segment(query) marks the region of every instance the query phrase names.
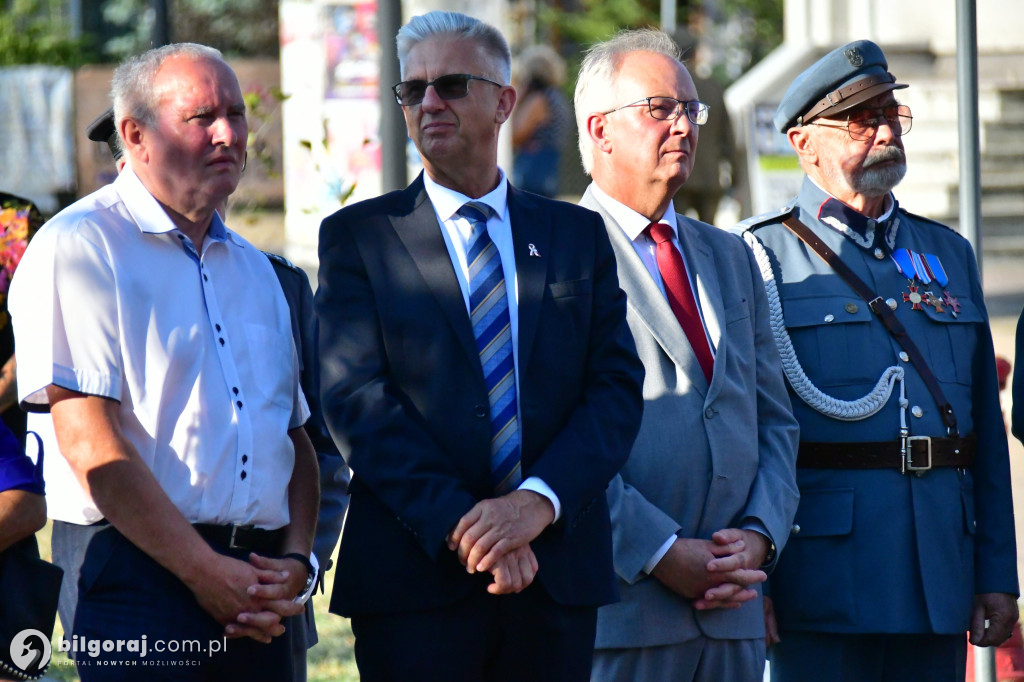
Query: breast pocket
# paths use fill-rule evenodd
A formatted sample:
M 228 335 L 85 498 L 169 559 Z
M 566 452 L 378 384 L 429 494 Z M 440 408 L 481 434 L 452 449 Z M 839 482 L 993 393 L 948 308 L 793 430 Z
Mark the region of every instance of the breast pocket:
M 931 369 L 939 381 L 949 383 L 972 384 L 972 367 L 977 345 L 977 325 L 985 322 L 982 312 L 972 300 L 965 297 L 953 297 L 957 307 L 947 306 L 923 306 L 924 316 L 938 327 L 938 334 L 931 324 L 925 336 L 917 342 Z M 910 338 L 916 338 L 915 329 L 909 329 Z
M 888 365 L 878 362 L 880 351 L 884 351 L 883 357 L 891 358 L 888 342 L 877 337 L 875 331 L 885 331 L 879 324 L 877 330 L 873 328 L 871 311 L 863 300 L 851 294 L 849 297 L 832 295 L 786 299 L 783 305 L 784 321 L 790 336 L 797 358 L 810 378 L 819 388 L 852 385 L 875 382 Z
M 262 397 L 274 404 L 287 409 L 291 409 L 296 368 L 294 360 L 294 346 L 292 337 L 273 328 L 262 325 L 248 324 L 245 328 L 245 339 L 248 345 L 244 352 L 248 355 L 248 367 L 239 370 L 252 372 L 250 380 Z

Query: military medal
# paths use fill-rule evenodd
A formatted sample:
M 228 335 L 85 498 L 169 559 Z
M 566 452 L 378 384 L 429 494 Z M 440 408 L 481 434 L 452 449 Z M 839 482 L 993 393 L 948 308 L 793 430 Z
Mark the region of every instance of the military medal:
M 923 295 L 919 292 L 919 288 L 913 284 L 909 284 L 909 293 L 904 293 L 903 298 L 904 302 L 910 302 L 912 305 L 912 310 L 922 310 Z
M 957 298 L 951 296 L 948 291 L 944 291 L 944 295 L 942 301 L 951 311 L 954 318 L 958 317 L 961 306 Z
M 944 289 L 948 283 L 948 277 L 938 257 L 930 254 L 921 254 L 909 249 L 895 249 L 891 256 L 899 272 L 909 279 L 909 293 L 903 293 L 903 301 L 911 303 L 912 310 L 923 310 L 923 305 L 932 306 L 937 313 L 944 313 L 948 308 L 955 318 L 958 314 L 961 304 Z M 943 294 L 941 298 L 928 290 L 920 291 L 921 287 L 925 287 L 933 282 L 943 288 Z M 919 280 L 920 287 L 916 285 Z

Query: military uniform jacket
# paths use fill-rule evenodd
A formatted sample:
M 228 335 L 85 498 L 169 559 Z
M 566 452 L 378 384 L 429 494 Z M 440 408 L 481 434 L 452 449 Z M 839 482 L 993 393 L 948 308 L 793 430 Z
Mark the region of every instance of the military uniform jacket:
M 977 434 L 976 460 L 970 469 L 936 468 L 920 476 L 901 474 L 898 469 L 851 470 L 798 468 L 800 500 L 793 533 L 770 583 L 781 628 L 848 633 L 965 633 L 974 593 L 1018 593 L 1015 541 L 1007 442 L 1000 409 L 993 346 L 974 253 L 968 241 L 945 226 L 896 208 L 880 223 L 853 212 L 806 179 L 795 204 L 778 214 L 751 219 L 740 226 L 765 247 L 779 293 L 784 319 L 796 356 L 811 382 L 829 396 L 852 401 L 870 392 L 888 367 L 902 366 L 907 404 L 905 419 L 911 435 L 940 437 L 948 435 L 935 403 L 916 369 L 901 357 L 902 348 L 854 291 L 823 260 L 780 223 L 789 211 L 821 237 L 877 295 L 895 302 L 895 313 L 919 348 L 955 412 L 961 435 Z M 823 415 L 794 394 L 789 384 L 802 442 L 896 442 L 901 424 L 899 383 L 878 413 L 858 421 L 843 421 Z M 904 248 L 939 260 L 948 284 L 913 282 L 901 272 L 891 254 Z

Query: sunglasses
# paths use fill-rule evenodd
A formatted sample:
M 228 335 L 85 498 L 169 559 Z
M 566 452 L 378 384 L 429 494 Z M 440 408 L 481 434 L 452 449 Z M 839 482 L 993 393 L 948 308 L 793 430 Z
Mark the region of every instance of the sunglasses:
M 486 82 L 498 87 L 503 87 L 502 85 L 486 78 L 467 74 L 447 74 L 430 81 L 418 79 L 401 82 L 392 87 L 398 104 L 402 106 L 413 106 L 421 103 L 425 97 L 427 88 L 433 86 L 438 97 L 444 100 L 452 100 L 467 97 L 469 90 L 469 81 L 474 80 Z

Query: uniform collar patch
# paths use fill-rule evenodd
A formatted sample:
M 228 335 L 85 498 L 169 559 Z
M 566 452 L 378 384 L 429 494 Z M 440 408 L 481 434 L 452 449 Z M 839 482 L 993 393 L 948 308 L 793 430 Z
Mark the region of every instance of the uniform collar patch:
M 892 199 L 892 207 L 883 218 L 877 221 L 862 214 L 833 197 L 828 197 L 819 207 L 817 217 L 820 222 L 831 227 L 845 236 L 863 249 L 871 249 L 881 245 L 876 242 L 883 241 L 889 252 L 893 251 L 899 226 L 898 209 L 895 199 Z

